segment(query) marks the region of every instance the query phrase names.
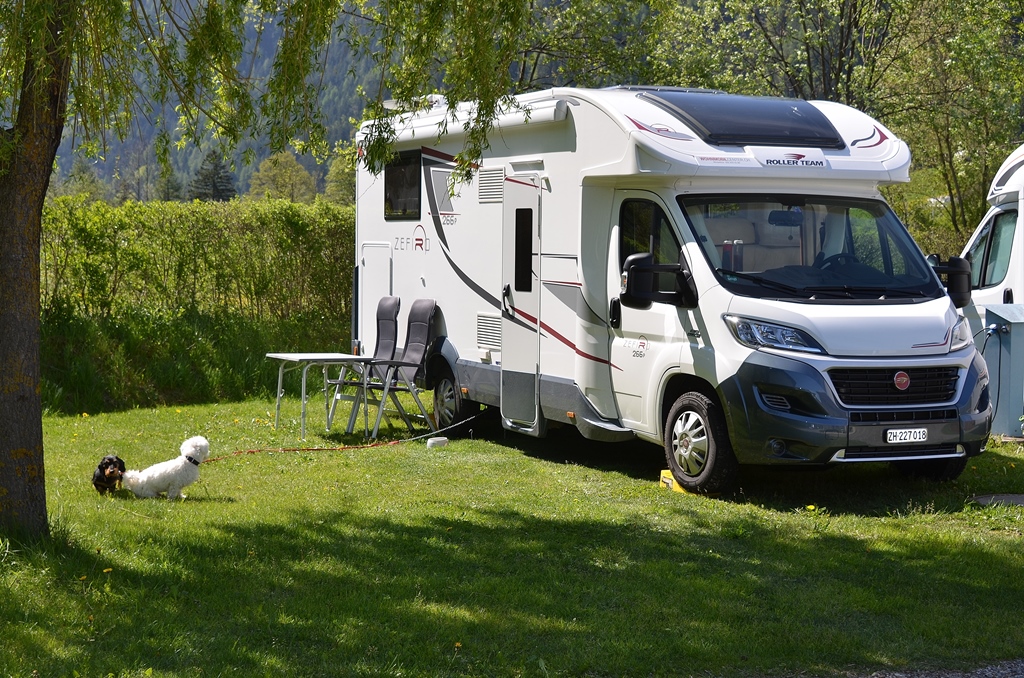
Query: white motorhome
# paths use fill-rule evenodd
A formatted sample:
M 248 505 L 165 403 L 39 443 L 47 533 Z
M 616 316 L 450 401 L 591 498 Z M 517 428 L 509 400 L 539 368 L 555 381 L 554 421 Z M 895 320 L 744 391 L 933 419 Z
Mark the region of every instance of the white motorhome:
M 984 328 L 986 307 L 995 304 L 1024 304 L 1024 230 L 1021 226 L 1022 213 L 1021 202 L 1024 197 L 1024 144 L 1007 157 L 996 174 L 988 194 L 990 208 L 966 245 L 961 256 L 971 263 L 972 303 L 962 310 L 969 320 L 975 335 Z
M 445 125 L 445 105 L 397 119 L 396 157 L 379 176 L 361 167 L 357 176 L 355 340 L 373 347 L 375 306 L 382 295 L 435 299 L 441 312 L 423 381 L 432 388 L 440 424 L 458 423 L 482 404 L 498 408 L 505 428 L 541 437 L 550 424 L 573 425 L 585 438 L 615 442 L 636 437 L 664 446 L 669 466 L 682 487 L 699 492 L 718 492 L 735 483 L 739 464 L 818 465 L 890 461 L 909 474 L 941 479 L 955 477 L 986 444 L 991 417 L 986 367 L 941 280 L 878 192 L 879 184 L 908 180 L 909 148 L 876 120 L 843 105 L 656 87 L 624 87 L 599 90 L 564 88 L 522 95 L 517 108 L 500 117 L 470 184 L 449 186 L 471 105 L 459 105 L 459 121 Z M 959 306 L 967 302 L 965 263 L 952 258 L 943 271 Z

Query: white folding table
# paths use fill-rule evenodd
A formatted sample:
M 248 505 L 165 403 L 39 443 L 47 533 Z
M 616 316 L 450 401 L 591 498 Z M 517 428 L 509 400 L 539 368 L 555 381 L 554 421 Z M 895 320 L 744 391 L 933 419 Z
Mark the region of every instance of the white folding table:
M 275 430 L 278 426 L 283 392 L 283 376 L 286 371 L 302 368 L 301 391 L 301 438 L 305 439 L 307 395 L 307 382 L 308 370 L 315 365 L 323 369 L 324 393 L 328 393 L 327 368 L 339 366 L 344 370 L 351 369 L 360 374 L 365 386 L 365 365 L 371 361 L 373 357 L 353 354 L 323 352 L 325 353 L 267 353 L 266 358 L 280 361 L 278 376 L 275 421 Z M 357 396 L 353 401 L 353 407 L 346 432 L 351 434 L 360 404 Z M 329 430 L 333 413 L 331 399 L 326 400 L 327 431 Z M 362 407 L 366 408 L 365 395 L 365 388 L 363 388 Z

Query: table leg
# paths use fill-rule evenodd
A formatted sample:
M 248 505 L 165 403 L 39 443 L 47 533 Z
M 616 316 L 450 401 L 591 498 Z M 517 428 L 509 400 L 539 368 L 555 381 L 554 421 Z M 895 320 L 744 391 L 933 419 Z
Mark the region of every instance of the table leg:
M 305 437 L 306 422 L 307 388 L 307 378 L 308 370 L 312 365 L 312 363 L 308 363 L 303 367 L 301 387 L 301 423 L 300 428 L 301 434 L 300 436 L 304 441 Z
M 281 400 L 283 393 L 283 374 L 285 370 L 285 361 L 281 361 L 279 368 L 277 387 L 276 409 L 275 420 L 275 430 L 277 430 L 279 423 L 281 404 Z
M 323 386 L 325 398 L 326 431 L 330 432 L 331 420 L 331 412 L 332 408 L 330 404 L 328 381 L 328 371 L 330 367 L 327 363 L 323 367 L 323 379 L 324 383 Z M 342 376 L 343 378 L 344 371 L 344 367 L 342 367 Z
M 364 366 L 362 397 L 362 401 L 364 420 L 364 438 L 368 437 L 369 432 L 368 423 L 368 387 L 371 376 L 371 369 L 369 365 Z

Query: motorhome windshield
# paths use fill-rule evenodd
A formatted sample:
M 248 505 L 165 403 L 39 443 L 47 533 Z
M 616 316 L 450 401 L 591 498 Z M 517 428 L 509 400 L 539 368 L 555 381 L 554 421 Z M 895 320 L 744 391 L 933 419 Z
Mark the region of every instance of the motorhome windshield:
M 705 257 L 724 285 L 736 294 L 770 298 L 817 301 L 859 300 L 918 301 L 940 297 L 945 291 L 903 225 L 884 202 L 874 200 L 784 195 L 720 195 L 716 196 L 678 196 L 678 201 L 696 240 L 702 244 Z

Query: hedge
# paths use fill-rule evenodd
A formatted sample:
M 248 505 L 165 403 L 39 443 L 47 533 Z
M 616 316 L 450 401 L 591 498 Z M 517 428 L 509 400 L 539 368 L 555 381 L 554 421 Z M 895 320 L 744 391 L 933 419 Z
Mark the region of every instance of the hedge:
M 73 413 L 173 403 L 204 402 L 269 394 L 276 385 L 276 368 L 264 358 L 267 351 L 340 350 L 349 347 L 355 210 L 320 201 L 308 206 L 275 200 L 235 200 L 225 203 L 129 202 L 117 207 L 75 196 L 49 200 L 44 210 L 41 249 L 42 362 L 44 406 L 54 411 Z

